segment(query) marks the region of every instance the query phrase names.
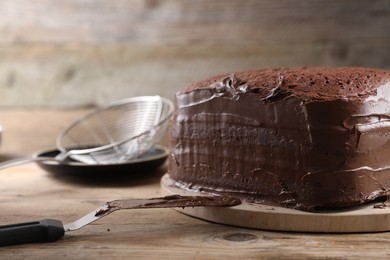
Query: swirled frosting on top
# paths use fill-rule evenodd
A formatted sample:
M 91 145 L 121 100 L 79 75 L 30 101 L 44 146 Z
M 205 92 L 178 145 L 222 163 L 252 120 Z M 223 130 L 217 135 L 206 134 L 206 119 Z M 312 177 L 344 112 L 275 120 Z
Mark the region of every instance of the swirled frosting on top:
M 272 201 L 282 205 L 306 209 L 325 206 L 346 206 L 359 204 L 386 195 L 390 185 L 390 72 L 386 70 L 359 68 L 319 68 L 286 68 L 254 70 L 216 76 L 194 84 L 177 93 L 177 105 L 170 132 L 171 148 L 169 174 L 176 184 L 189 189 L 206 190 L 210 192 L 230 192 L 244 195 L 255 200 Z

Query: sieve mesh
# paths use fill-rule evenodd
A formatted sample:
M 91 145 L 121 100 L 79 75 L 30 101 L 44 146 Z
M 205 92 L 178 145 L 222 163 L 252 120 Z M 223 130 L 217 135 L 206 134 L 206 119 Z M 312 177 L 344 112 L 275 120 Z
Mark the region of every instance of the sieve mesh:
M 155 144 L 161 140 L 165 133 L 168 123 L 173 111 L 173 103 L 167 99 L 157 96 L 146 96 L 144 97 L 136 97 L 123 100 L 98 109 L 75 122 L 63 131 L 57 140 L 57 147 L 62 152 L 59 159 L 63 159 L 69 156 L 73 159 L 89 164 L 98 164 L 119 163 L 137 157 L 146 152 Z

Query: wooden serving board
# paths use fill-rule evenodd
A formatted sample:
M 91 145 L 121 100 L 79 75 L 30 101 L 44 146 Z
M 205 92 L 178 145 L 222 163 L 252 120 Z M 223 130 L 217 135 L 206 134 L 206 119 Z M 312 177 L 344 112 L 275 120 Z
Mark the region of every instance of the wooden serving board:
M 309 212 L 280 207 L 248 203 L 244 203 L 238 206 L 230 207 L 187 208 L 176 210 L 191 216 L 218 223 L 250 228 L 269 230 L 282 231 L 311 232 L 340 233 L 377 232 L 390 230 L 390 208 L 374 208 L 372 203 L 337 211 L 322 212 Z M 186 190 L 175 187 L 172 181 L 166 173 L 161 180 L 161 191 L 163 195 L 179 194 L 180 195 L 200 195 L 199 193 Z

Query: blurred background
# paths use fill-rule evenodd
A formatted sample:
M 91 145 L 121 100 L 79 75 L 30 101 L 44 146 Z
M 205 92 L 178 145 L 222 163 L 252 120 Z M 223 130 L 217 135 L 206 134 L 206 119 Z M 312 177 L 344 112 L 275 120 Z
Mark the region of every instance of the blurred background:
M 0 4 L 0 107 L 38 107 L 47 106 L 71 108 L 105 103 L 125 97 L 157 94 L 173 99 L 176 92 L 189 84 L 219 73 L 265 67 L 306 66 L 360 66 L 390 69 L 390 3 L 385 0 L 229 0 L 8 0 L 2 0 Z

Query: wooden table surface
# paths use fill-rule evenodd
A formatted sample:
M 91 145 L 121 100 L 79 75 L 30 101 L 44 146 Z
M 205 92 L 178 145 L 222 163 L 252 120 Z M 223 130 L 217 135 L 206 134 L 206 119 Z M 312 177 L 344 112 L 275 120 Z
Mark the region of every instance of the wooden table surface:
M 94 259 L 98 258 L 119 259 L 249 259 L 265 258 L 269 259 L 342 258 L 355 258 L 373 259 L 390 257 L 390 232 L 357 234 L 328 234 L 277 232 L 242 228 L 212 223 L 187 216 L 170 209 L 140 209 L 118 211 L 77 231 L 67 232 L 64 238 L 56 242 L 41 244 L 30 244 L 0 248 L 0 259 Z M 126 198 L 143 198 L 160 196 L 159 180 L 166 171 L 166 165 L 139 178 L 131 178 L 131 171 L 125 177 L 100 180 L 71 178 L 67 176 L 55 176 L 43 171 L 33 163 L 0 171 L 0 224 L 7 224 L 47 218 L 59 219 L 65 223 L 74 220 L 91 211 L 107 201 Z M 0 113 L 0 124 L 5 128 L 0 156 L 4 159 L 19 154 L 27 154 L 55 143 L 55 138 L 61 128 L 85 112 L 87 110 L 3 109 Z

